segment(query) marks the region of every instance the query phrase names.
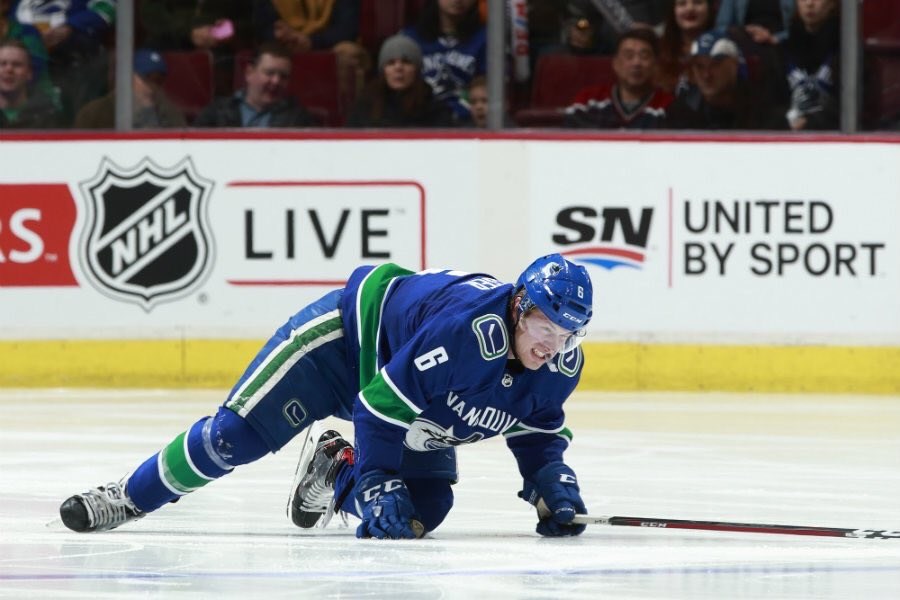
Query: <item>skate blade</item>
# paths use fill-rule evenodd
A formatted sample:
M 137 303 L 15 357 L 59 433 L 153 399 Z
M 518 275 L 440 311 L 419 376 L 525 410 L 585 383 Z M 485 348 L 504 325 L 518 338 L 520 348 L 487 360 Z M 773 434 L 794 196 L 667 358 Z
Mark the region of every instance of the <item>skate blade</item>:
M 306 473 L 306 468 L 309 464 L 312 456 L 315 452 L 319 437 L 324 433 L 325 429 L 323 425 L 320 421 L 314 421 L 309 427 L 301 450 L 287 502 L 286 507 L 286 513 L 289 519 L 291 518 L 291 510 L 292 500 L 297 489 L 302 479 Z

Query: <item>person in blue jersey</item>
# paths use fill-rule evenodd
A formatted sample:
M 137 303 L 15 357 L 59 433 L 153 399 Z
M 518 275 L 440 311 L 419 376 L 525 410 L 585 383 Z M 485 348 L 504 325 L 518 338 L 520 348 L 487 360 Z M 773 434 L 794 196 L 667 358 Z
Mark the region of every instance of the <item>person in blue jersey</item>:
M 272 336 L 248 367 L 214 417 L 203 417 L 121 480 L 67 498 L 59 509 L 64 525 L 77 532 L 105 531 L 139 518 L 266 454 L 279 450 L 301 432 L 307 431 L 288 505 L 292 522 L 301 527 L 325 526 L 335 512 L 351 513 L 362 520 L 355 533 L 361 538 L 415 538 L 434 530 L 443 522 L 454 502 L 451 485 L 457 481 L 456 447 L 503 434 L 524 480 L 519 496 L 538 507 L 537 533 L 548 536 L 579 535 L 585 526 L 572 522 L 575 515 L 586 512 L 574 471 L 564 461 L 564 452 L 573 436 L 564 423 L 563 404 L 578 383 L 583 364 L 580 344 L 592 315 L 592 283 L 586 270 L 555 253 L 535 260 L 511 286 L 488 275 L 445 270 L 409 271 L 391 263 L 355 269 L 344 288 L 331 292 L 298 312 Z M 332 430 L 321 432 L 318 421 L 330 416 L 354 422 L 355 446 Z
M 426 0 L 417 23 L 413 26 L 403 29 L 401 33 L 415 41 L 421 48 L 423 63 L 422 74 L 431 87 L 436 98 L 450 107 L 457 122 L 464 123 L 471 121 L 470 110 L 465 99 L 466 88 L 474 77 L 486 74 L 486 52 L 487 40 L 486 29 L 481 21 L 476 0 Z

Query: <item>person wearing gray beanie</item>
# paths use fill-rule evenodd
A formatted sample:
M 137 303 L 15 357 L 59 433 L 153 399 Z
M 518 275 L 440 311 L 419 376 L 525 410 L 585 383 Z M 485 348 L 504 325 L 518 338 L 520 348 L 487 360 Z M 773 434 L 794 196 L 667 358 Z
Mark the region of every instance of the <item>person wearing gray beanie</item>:
M 395 59 L 402 59 L 416 66 L 420 72 L 422 68 L 422 53 L 417 43 L 408 37 L 401 34 L 397 34 L 385 40 L 380 50 L 378 60 L 378 66 L 379 70 L 383 69 L 386 64 Z
M 415 41 L 405 35 L 395 35 L 384 42 L 378 56 L 378 75 L 362 93 L 348 116 L 347 127 L 447 127 L 453 124 L 450 108 L 435 98 L 431 88 L 422 75 L 423 60 L 421 50 Z

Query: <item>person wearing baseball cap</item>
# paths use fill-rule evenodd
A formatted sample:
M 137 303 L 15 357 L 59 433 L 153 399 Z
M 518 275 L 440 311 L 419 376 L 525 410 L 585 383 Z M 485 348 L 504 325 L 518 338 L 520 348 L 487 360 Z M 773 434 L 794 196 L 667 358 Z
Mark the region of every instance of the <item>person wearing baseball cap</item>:
M 168 67 L 162 54 L 154 49 L 142 48 L 134 51 L 132 84 L 133 104 L 134 109 L 132 121 L 132 126 L 137 129 L 174 128 L 187 126 L 184 115 L 167 97 L 162 87 L 168 72 Z M 115 90 L 88 103 L 76 114 L 74 129 L 115 129 Z
M 690 58 L 690 73 L 695 92 L 680 95 L 672 105 L 669 112 L 670 124 L 675 129 L 736 130 L 785 129 L 787 124 L 783 111 L 777 111 L 751 84 L 743 55 L 737 44 L 724 33 L 716 31 L 708 31 L 697 38 L 692 44 Z

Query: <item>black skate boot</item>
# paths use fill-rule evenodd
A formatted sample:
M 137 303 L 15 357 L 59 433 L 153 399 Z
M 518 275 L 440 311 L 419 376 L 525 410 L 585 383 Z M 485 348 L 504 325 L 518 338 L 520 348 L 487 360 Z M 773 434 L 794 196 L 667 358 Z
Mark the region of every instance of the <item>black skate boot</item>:
M 127 522 L 142 518 L 145 514 L 136 508 L 126 493 L 124 484 L 111 482 L 104 486 L 100 486 L 81 494 L 74 495 L 63 502 L 59 510 L 61 519 L 66 527 L 77 532 L 95 532 L 111 530 Z
M 320 428 L 315 427 L 310 428 L 303 446 L 293 484 L 288 510 L 293 523 L 301 528 L 323 527 L 329 522 L 334 513 L 335 503 L 333 497 L 335 480 L 342 463 L 353 464 L 353 447 L 334 430 L 327 430 L 319 436 Z

